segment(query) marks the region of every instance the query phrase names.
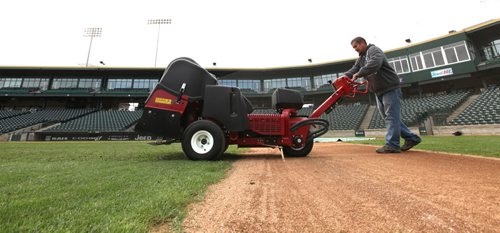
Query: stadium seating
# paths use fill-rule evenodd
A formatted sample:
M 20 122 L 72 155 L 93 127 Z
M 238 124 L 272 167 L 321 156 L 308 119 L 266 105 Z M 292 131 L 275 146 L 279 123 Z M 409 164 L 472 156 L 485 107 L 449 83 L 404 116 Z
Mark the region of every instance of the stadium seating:
M 306 88 L 302 87 L 298 86 L 300 87 L 287 87 L 287 89 L 290 89 L 298 91 L 302 93 L 307 92 Z
M 253 89 L 247 88 L 243 88 L 239 90 L 241 91 L 241 93 L 246 96 L 249 95 L 259 95 L 259 93 Z
M 412 97 L 401 100 L 401 118 L 404 123 L 409 126 L 413 126 L 425 119 L 429 115 L 438 113 L 441 114 L 449 114 L 464 101 L 472 93 L 469 91 L 455 91 L 448 94 L 419 97 Z M 385 127 L 385 123 L 377 109 L 370 123 L 369 127 L 370 129 L 383 128 Z
M 298 115 L 303 116 L 307 116 L 311 115 L 314 110 L 313 108 L 303 108 L 298 111 Z
M 278 88 L 272 88 L 268 90 L 267 93 L 271 94 Z
M 122 131 L 134 124 L 142 115 L 142 110 L 130 111 L 106 110 L 103 110 L 66 122 L 56 127 L 50 129 L 45 132 L 115 132 Z
M 13 131 L 30 126 L 41 123 L 54 122 L 63 122 L 89 113 L 96 110 L 94 109 L 44 109 L 46 110 L 41 110 L 31 113 L 18 115 L 0 120 L 0 134 Z
M 18 115 L 30 113 L 28 111 L 12 110 L 0 110 L 0 119 L 3 119 L 13 117 Z
M 454 125 L 466 125 L 489 124 L 500 124 L 500 87 L 491 86 L 484 90 L 476 100 L 454 119 L 447 124 Z
M 333 90 L 332 85 L 328 83 L 326 84 L 324 84 L 320 86 L 315 90 L 318 91 L 322 91 L 320 92 L 327 91 L 332 92 Z
M 128 111 L 85 109 L 46 109 L 33 112 L 24 110 L 0 110 L 0 134 L 42 123 L 48 123 L 63 122 L 59 126 L 49 129 L 45 132 L 116 132 L 125 130 L 134 124 L 142 116 L 142 110 L 132 112 Z M 450 114 L 456 108 L 470 95 L 471 91 L 455 91 L 450 93 L 438 95 L 406 98 L 402 100 L 402 119 L 408 126 L 414 126 L 430 115 L 440 113 Z M 456 118 L 449 122 L 450 125 L 486 124 L 500 124 L 500 87 L 489 87 L 467 108 Z M 358 129 L 368 109 L 368 104 L 356 103 L 337 105 L 330 114 L 323 114 L 320 118 L 330 121 L 330 130 L 354 130 Z M 376 110 L 368 128 L 372 129 L 379 128 L 384 128 L 384 121 Z M 255 109 L 252 114 L 277 114 L 275 109 Z M 303 116 L 308 116 L 313 112 L 314 108 L 304 108 L 299 110 L 298 115 Z
M 255 108 L 253 112 L 251 113 L 254 114 L 278 114 L 276 110 L 267 108 Z
M 354 104 L 350 104 L 336 105 L 332 112 L 328 114 L 325 113 L 321 115 L 321 118 L 330 121 L 330 130 L 357 130 L 359 127 L 368 109 L 369 105 L 365 104 L 356 103 Z

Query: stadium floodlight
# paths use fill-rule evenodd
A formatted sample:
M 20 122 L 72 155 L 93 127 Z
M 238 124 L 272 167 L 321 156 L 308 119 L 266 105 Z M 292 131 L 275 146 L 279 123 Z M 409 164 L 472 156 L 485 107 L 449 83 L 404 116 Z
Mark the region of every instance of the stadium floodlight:
M 172 20 L 170 19 L 150 19 L 149 21 L 148 19 L 148 24 L 151 25 L 158 25 L 157 40 L 156 48 L 155 59 L 154 67 L 156 67 L 157 62 L 158 50 L 159 44 L 159 40 L 161 25 L 166 24 L 171 24 L 172 22 Z
M 84 31 L 84 37 L 90 37 L 90 42 L 87 59 L 86 62 L 86 67 L 88 67 L 89 60 L 92 44 L 93 38 L 96 37 L 101 37 L 102 33 L 102 28 L 86 28 Z

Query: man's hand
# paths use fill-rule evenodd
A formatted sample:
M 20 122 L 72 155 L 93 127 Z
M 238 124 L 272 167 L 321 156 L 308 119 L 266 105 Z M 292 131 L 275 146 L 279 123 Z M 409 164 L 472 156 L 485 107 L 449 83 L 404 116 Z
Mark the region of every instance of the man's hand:
M 355 73 L 353 76 L 352 80 L 355 80 L 359 78 L 359 76 L 360 78 L 359 73 Z

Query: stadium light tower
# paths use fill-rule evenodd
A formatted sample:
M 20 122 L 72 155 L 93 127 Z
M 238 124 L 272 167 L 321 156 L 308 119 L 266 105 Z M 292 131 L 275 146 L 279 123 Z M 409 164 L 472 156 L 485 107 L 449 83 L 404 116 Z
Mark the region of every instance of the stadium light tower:
M 92 44 L 94 36 L 95 37 L 100 37 L 102 33 L 102 28 L 86 28 L 84 31 L 84 37 L 90 37 L 90 42 L 87 59 L 86 62 L 86 67 L 88 67 L 89 60 Z
M 158 52 L 159 40 L 161 25 L 166 24 L 171 24 L 172 20 L 170 19 L 150 19 L 149 21 L 148 19 L 148 24 L 151 25 L 158 25 L 157 40 L 156 48 L 155 61 L 154 67 L 156 67 L 157 61 Z

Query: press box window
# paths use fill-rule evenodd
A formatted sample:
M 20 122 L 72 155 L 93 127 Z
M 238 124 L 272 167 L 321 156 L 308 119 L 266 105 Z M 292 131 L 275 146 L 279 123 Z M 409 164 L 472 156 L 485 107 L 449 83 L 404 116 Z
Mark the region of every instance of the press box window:
M 47 90 L 48 86 L 49 80 L 48 78 L 25 78 L 22 85 L 23 88 L 38 88 L 41 90 Z
M 0 88 L 17 88 L 21 87 L 22 79 L 20 78 L 2 78 L 4 79 L 0 79 Z
M 410 59 L 413 71 L 416 71 L 424 69 L 420 53 L 418 53 L 410 55 Z
M 388 59 L 388 61 L 391 66 L 396 72 L 398 74 L 409 73 L 410 71 L 407 57 L 406 56 L 402 56 L 400 57 L 399 57 Z
M 235 80 L 219 80 L 220 85 L 225 86 L 237 87 L 237 81 Z
M 100 88 L 101 84 L 101 79 L 83 79 L 83 78 L 79 80 L 78 88 L 89 88 L 96 89 Z
M 132 86 L 132 79 L 110 79 L 108 82 L 107 90 L 116 89 L 130 89 Z
M 238 80 L 238 87 L 241 89 L 251 89 L 256 91 L 260 91 L 260 80 Z
M 78 79 L 76 78 L 55 78 L 53 81 L 52 85 L 52 89 L 64 89 L 77 88 L 78 84 Z
M 465 41 L 455 43 L 444 46 L 443 47 L 448 63 L 449 64 L 466 61 L 470 60 L 470 58 L 467 50 Z

